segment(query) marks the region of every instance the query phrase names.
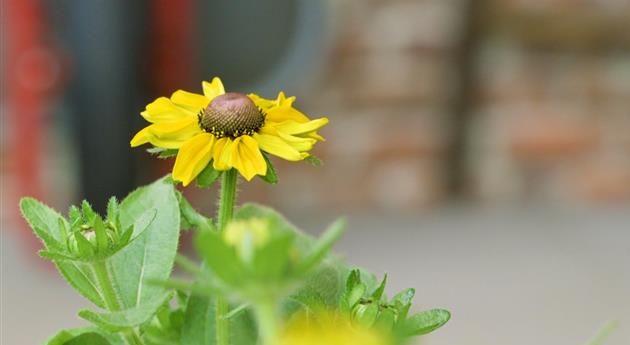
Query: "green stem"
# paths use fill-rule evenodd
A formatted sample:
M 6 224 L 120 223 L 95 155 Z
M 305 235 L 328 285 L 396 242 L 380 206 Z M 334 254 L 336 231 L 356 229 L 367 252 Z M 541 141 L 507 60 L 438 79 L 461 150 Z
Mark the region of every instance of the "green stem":
M 232 219 L 236 198 L 237 172 L 234 168 L 224 172 L 219 202 L 218 219 L 218 225 L 219 231 L 223 231 L 228 223 Z M 217 345 L 229 345 L 229 321 L 226 317 L 229 312 L 229 304 L 224 298 L 216 297 L 215 314 Z
M 253 308 L 258 324 L 258 330 L 261 342 L 262 345 L 275 345 L 277 344 L 279 328 L 278 323 L 278 317 L 277 310 L 274 303 L 272 303 L 265 301 L 261 301 L 254 306 Z
M 112 284 L 108 269 L 104 261 L 97 261 L 92 265 L 96 279 L 101 291 L 105 306 L 110 311 L 121 311 L 121 304 Z M 143 342 L 136 330 L 132 328 L 121 333 L 125 341 L 130 345 L 143 345 Z

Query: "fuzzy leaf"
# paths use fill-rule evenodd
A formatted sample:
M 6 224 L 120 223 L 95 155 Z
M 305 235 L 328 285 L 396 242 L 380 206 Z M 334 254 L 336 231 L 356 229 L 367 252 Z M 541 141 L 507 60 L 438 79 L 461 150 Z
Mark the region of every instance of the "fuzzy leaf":
M 68 225 L 61 215 L 49 207 L 32 198 L 23 198 L 20 203 L 20 207 L 22 214 L 36 234 L 43 242 L 48 251 L 55 252 L 61 252 L 57 242 L 61 240 L 62 232 L 59 227 L 62 222 L 67 228 Z M 61 261 L 54 261 L 58 269 L 70 285 L 86 298 L 95 304 L 100 307 L 104 307 L 104 302 L 96 286 L 94 275 L 89 265 L 81 262 Z M 74 211 L 70 211 L 76 218 L 78 209 Z
M 150 302 L 163 293 L 163 287 L 147 284 L 146 279 L 165 280 L 170 276 L 173 266 L 178 244 L 180 225 L 180 218 L 179 206 L 173 186 L 163 178 L 151 184 L 134 191 L 121 202 L 119 215 L 122 227 L 126 229 L 132 226 L 134 230 L 130 243 L 107 259 L 112 278 L 122 305 L 123 309 L 134 308 Z
M 432 310 L 424 311 L 416 314 L 408 318 L 405 322 L 403 330 L 403 334 L 406 336 L 415 336 L 427 334 L 439 328 L 449 321 L 451 315 L 448 311 L 441 309 L 434 309 Z
M 109 331 L 114 332 L 140 325 L 150 320 L 162 306 L 172 299 L 173 294 L 169 292 L 161 295 L 136 307 L 120 311 L 99 313 L 89 310 L 80 310 L 79 316 L 101 328 Z
M 106 219 L 112 223 L 115 219 L 118 212 L 118 202 L 116 197 L 112 196 L 108 201 Z
M 213 225 L 212 220 L 204 216 L 195 210 L 181 193 L 177 193 L 182 220 L 184 220 L 191 226 L 201 231 L 210 231 L 215 230 Z
M 212 186 L 218 179 L 221 175 L 223 171 L 218 171 L 213 168 L 213 164 L 210 162 L 201 172 L 196 179 L 197 185 L 202 188 L 208 188 Z

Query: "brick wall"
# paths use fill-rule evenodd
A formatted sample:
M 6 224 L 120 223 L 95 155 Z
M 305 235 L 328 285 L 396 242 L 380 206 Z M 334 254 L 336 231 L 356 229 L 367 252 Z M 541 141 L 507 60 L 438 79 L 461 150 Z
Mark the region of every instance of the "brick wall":
M 473 102 L 469 110 L 470 122 L 465 132 L 464 176 L 467 196 L 473 200 L 495 203 L 509 201 L 570 202 L 626 201 L 630 199 L 630 54 L 625 33 L 629 27 L 621 13 L 630 13 L 629 2 L 620 0 L 593 0 L 519 1 L 480 1 L 483 27 L 476 42 Z M 446 187 L 454 124 L 451 112 L 458 78 L 455 72 L 465 13 L 463 0 L 350 0 L 338 5 L 339 28 L 333 55 L 319 93 L 303 105 L 310 113 L 329 115 L 333 123 L 324 132 L 330 140 L 316 152 L 325 159 L 325 168 L 281 166 L 283 181 L 268 198 L 291 207 L 288 196 L 296 193 L 303 205 L 327 208 L 390 208 L 411 210 L 443 203 L 451 197 Z M 578 33 L 575 37 L 566 33 L 567 28 Z

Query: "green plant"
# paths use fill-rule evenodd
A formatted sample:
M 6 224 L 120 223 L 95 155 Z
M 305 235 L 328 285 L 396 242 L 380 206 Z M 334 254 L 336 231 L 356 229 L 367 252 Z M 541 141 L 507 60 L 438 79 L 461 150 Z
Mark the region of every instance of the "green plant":
M 136 190 L 119 203 L 114 197 L 110 200 L 105 217 L 96 213 L 86 200 L 78 207 L 71 207 L 66 217 L 33 198 L 23 198 L 20 207 L 23 215 L 44 245 L 39 255 L 53 261 L 60 273 L 77 292 L 94 304 L 95 309 L 79 310 L 79 316 L 92 323 L 91 327 L 61 331 L 44 343 L 50 345 L 198 345 L 203 344 L 232 345 L 306 345 L 317 342 L 312 338 L 328 334 L 328 344 L 381 344 L 403 342 L 411 337 L 428 333 L 444 325 L 451 318 L 448 311 L 436 309 L 414 314 L 410 312 L 414 289 L 406 289 L 389 299 L 385 296 L 386 278 L 379 284 L 370 272 L 351 268 L 330 251 L 345 229 L 345 220 L 335 221 L 318 239 L 308 236 L 274 210 L 254 203 L 235 208 L 238 172 L 248 180 L 257 174 L 265 183 L 278 183 L 278 176 L 264 149 L 267 138 L 260 139 L 264 170 L 249 146 L 240 149 L 239 143 L 248 141 L 243 136 L 257 135 L 253 128 L 241 136 L 217 138 L 223 133 L 213 129 L 211 141 L 225 139 L 224 145 L 233 149 L 216 148 L 214 154 L 201 144 L 199 156 L 192 157 L 190 151 L 182 152 L 187 144 L 175 145 L 177 137 L 169 137 L 170 141 L 151 131 L 135 136 L 153 143 L 165 143 L 165 147 L 156 146 L 149 151 L 161 157 L 175 156 L 188 162 L 183 167 L 176 162 L 177 175 L 204 188 L 212 187 L 216 181 L 222 180 L 217 217 L 212 219 L 197 212 L 176 188 L 177 183 L 170 175 Z M 322 122 L 312 123 L 294 113 L 293 100 L 281 94 L 275 102 L 254 97 L 263 112 L 290 119 L 276 124 L 277 135 L 303 159 L 319 164 L 319 160 L 306 153 L 320 136 L 315 131 Z M 177 253 L 180 232 L 185 229 L 195 229 L 194 243 L 201 264 Z M 147 107 L 145 117 L 151 120 L 168 118 L 173 109 L 188 109 L 177 105 L 175 93 L 171 104 L 161 99 L 160 109 Z M 220 96 L 224 88 L 215 81 L 211 89 L 208 82 L 207 95 Z M 176 278 L 171 275 L 175 263 L 187 273 L 187 278 Z M 279 143 L 268 149 L 283 156 L 290 150 Z M 213 112 L 213 121 L 222 118 Z M 280 133 L 287 128 L 291 133 Z

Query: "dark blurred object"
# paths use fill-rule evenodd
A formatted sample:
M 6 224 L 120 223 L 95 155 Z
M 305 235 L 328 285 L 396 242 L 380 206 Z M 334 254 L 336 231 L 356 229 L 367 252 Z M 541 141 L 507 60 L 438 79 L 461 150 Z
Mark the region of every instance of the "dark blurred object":
M 82 1 L 77 0 L 49 2 L 51 12 L 55 14 L 62 39 L 67 45 L 73 64 L 72 82 L 68 96 L 70 110 L 73 115 L 79 153 L 82 196 L 91 201 L 97 210 L 103 210 L 110 195 L 122 197 L 135 185 L 135 170 L 132 152 L 129 148 L 130 134 L 133 130 L 133 123 L 137 118 L 131 114 L 137 114 L 142 106 L 145 69 L 150 58 L 147 53 L 148 49 L 147 30 L 149 2 L 144 0 L 137 1 L 113 0 Z

